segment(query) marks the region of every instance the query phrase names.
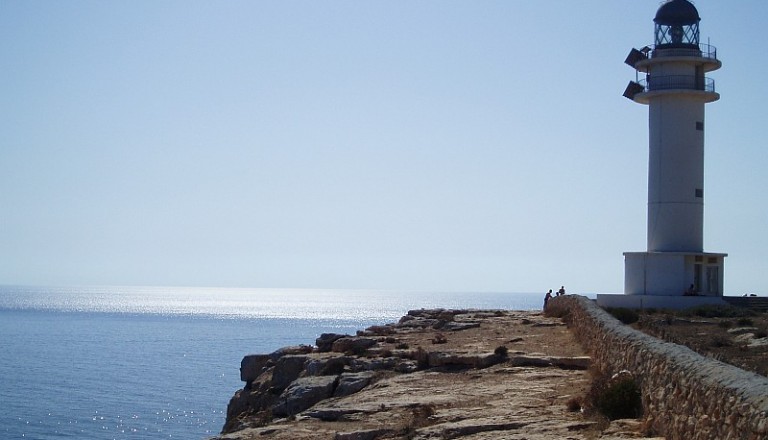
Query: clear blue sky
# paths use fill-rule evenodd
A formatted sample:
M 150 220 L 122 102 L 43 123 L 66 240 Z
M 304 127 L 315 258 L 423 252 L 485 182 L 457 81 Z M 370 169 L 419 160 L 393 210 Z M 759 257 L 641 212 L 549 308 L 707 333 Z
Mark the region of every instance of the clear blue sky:
M 517 1 L 273 1 L 4 1 L 0 5 L 0 284 L 69 285 L 95 284 L 404 289 L 466 291 L 540 291 L 564 284 L 572 292 L 620 292 L 623 288 L 623 251 L 645 251 L 647 163 L 647 108 L 620 96 L 635 71 L 622 63 L 629 49 L 651 43 L 657 0 Z M 703 41 L 715 45 L 724 68 L 711 74 L 723 99 L 707 106 L 705 201 L 705 251 L 728 252 L 725 270 L 726 294 L 768 293 L 763 278 L 768 269 L 766 120 L 768 58 L 765 54 L 768 2 L 698 0 Z

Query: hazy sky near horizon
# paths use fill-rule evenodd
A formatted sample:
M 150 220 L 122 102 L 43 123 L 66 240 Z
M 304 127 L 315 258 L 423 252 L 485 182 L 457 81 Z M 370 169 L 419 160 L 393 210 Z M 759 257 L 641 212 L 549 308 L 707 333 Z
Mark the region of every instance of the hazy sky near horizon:
M 157 285 L 398 289 L 466 291 L 541 291 L 564 284 L 571 292 L 622 292 L 624 251 L 646 250 L 647 108 L 620 96 L 635 72 L 622 62 L 631 48 L 651 44 L 657 0 L 511 1 L 272 1 L 7 1 L 0 3 L 0 284 L 69 285 Z M 710 74 L 723 98 L 707 106 L 705 192 L 705 251 L 728 252 L 724 275 L 726 294 L 768 293 L 763 276 L 768 267 L 766 122 L 768 58 L 764 51 L 768 2 L 698 0 L 702 41 L 715 45 L 724 68 Z

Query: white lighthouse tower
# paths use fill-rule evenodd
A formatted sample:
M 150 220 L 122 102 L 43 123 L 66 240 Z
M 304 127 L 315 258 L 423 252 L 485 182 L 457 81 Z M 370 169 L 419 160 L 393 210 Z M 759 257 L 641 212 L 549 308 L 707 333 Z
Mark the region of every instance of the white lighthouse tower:
M 713 80 L 704 75 L 721 67 L 714 47 L 700 42 L 699 24 L 700 18 L 697 9 L 688 0 L 669 0 L 659 8 L 655 17 L 655 40 L 653 45 L 631 51 L 625 62 L 636 70 L 636 80 L 629 83 L 623 96 L 649 107 L 649 157 L 648 180 L 647 252 L 625 252 L 625 300 L 619 302 L 649 307 L 680 307 L 702 302 L 719 302 L 723 294 L 723 267 L 726 254 L 704 252 L 703 241 L 705 105 L 720 99 Z M 683 296 L 697 297 L 699 300 L 682 300 Z

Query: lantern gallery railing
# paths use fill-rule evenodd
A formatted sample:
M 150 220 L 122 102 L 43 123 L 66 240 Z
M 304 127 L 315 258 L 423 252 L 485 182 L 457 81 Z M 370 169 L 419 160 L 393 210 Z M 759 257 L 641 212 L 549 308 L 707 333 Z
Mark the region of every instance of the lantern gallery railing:
M 717 51 L 716 47 L 708 44 L 700 43 L 702 44 L 681 44 L 677 45 L 673 44 L 667 44 L 652 46 L 648 46 L 648 50 L 646 52 L 650 51 L 650 58 L 665 57 L 675 57 L 679 56 L 686 57 L 701 57 L 716 60 L 717 58 Z
M 645 79 L 638 81 L 644 92 L 675 89 L 694 90 L 699 90 L 709 92 L 715 92 L 715 83 L 713 79 L 701 76 L 687 75 L 672 75 L 668 76 L 649 76 Z

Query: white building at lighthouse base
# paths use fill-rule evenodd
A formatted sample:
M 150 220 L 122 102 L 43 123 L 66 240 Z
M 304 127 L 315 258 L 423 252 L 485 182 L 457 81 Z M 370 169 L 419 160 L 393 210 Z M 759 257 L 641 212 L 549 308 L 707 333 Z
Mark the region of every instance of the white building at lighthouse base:
M 723 253 L 691 252 L 625 252 L 625 283 L 623 295 L 607 294 L 597 294 L 597 302 L 601 307 L 677 309 L 693 307 L 701 305 L 724 305 L 723 296 L 723 272 L 724 258 L 728 255 Z

